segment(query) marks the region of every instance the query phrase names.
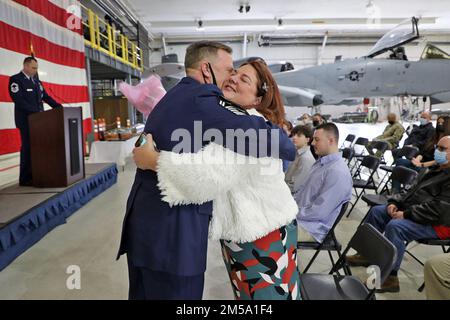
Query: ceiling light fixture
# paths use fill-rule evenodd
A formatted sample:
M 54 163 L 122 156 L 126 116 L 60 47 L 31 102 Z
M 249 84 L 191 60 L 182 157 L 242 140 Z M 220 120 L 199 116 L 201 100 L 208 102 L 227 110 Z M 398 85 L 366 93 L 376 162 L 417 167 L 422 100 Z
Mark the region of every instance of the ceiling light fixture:
M 284 29 L 283 21 L 282 19 L 278 19 L 278 24 L 276 28 L 279 30 Z
M 249 3 L 241 3 L 238 8 L 238 12 L 243 13 L 244 13 L 244 9 L 246 14 L 247 13 L 250 11 L 251 7 Z
M 202 20 L 198 20 L 197 23 L 197 29 L 195 30 L 200 31 L 204 31 L 205 29 L 203 26 L 203 22 Z

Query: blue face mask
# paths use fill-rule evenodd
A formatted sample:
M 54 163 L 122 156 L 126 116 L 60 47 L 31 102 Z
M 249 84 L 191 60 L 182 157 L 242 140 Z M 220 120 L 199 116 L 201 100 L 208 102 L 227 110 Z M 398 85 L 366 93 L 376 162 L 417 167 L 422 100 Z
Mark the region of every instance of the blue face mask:
M 419 119 L 420 125 L 422 125 L 422 126 L 427 124 L 429 122 L 427 121 L 429 120 L 422 118 Z
M 448 163 L 449 161 L 447 159 L 447 153 L 443 151 L 439 151 L 438 149 L 435 149 L 434 158 L 436 162 L 440 165 L 444 165 Z

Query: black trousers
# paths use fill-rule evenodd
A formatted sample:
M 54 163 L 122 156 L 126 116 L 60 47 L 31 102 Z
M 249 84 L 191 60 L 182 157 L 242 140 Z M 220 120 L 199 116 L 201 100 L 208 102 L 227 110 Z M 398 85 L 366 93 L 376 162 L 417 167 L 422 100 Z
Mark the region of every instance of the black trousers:
M 153 270 L 143 267 L 137 267 L 133 265 L 131 259 L 127 258 L 129 275 L 129 300 L 202 300 L 204 281 L 204 273 L 194 276 L 181 276 Z
M 31 152 L 30 151 L 30 135 L 28 126 L 24 126 L 19 128 L 21 139 L 20 162 L 20 172 L 19 183 L 21 184 L 29 182 L 32 180 Z

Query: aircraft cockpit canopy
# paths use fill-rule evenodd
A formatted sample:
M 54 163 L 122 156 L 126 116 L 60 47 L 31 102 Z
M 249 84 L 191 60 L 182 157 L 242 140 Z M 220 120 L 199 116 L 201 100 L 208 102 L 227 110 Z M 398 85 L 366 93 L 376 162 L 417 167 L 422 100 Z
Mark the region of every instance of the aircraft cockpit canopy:
M 418 19 L 414 17 L 411 19 L 406 20 L 398 25 L 393 29 L 385 34 L 374 46 L 366 56 L 372 58 L 385 52 L 389 50 L 395 52 L 394 48 L 397 48 L 418 38 L 419 38 L 418 23 Z
M 433 59 L 446 59 L 450 60 L 450 55 L 439 48 L 432 44 L 427 44 L 427 45 L 423 51 L 420 60 Z

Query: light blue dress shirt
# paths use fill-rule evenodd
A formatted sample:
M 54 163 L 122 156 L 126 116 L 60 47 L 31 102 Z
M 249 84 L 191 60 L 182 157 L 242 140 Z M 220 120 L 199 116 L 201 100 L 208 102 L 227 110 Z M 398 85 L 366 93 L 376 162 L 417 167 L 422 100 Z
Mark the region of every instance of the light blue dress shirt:
M 351 199 L 352 193 L 352 178 L 348 168 L 340 153 L 335 153 L 319 158 L 312 166 L 310 174 L 305 182 L 295 194 L 294 196 L 299 208 L 297 219 L 299 225 L 311 234 L 316 241 L 321 242 L 331 228 L 343 204 Z

